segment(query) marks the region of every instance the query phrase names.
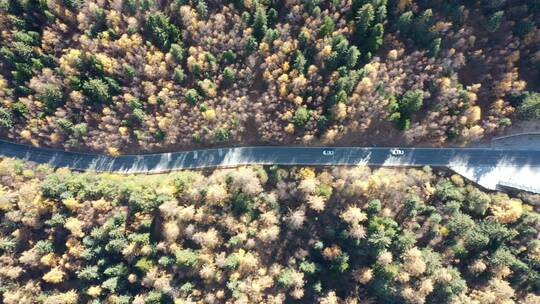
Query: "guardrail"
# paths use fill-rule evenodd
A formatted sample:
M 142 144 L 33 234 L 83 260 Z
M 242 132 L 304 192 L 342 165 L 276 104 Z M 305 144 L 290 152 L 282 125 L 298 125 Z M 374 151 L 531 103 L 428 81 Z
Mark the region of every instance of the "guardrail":
M 514 183 L 510 181 L 500 181 L 497 185 L 497 187 L 503 187 L 512 188 L 517 190 L 530 192 L 533 193 L 540 194 L 540 187 L 538 188 L 536 188 L 517 183 Z
M 540 136 L 540 132 L 527 132 L 523 133 L 519 133 L 507 135 L 496 137 L 492 138 L 491 141 L 495 141 L 504 139 L 509 138 L 523 136 L 531 135 L 535 135 Z

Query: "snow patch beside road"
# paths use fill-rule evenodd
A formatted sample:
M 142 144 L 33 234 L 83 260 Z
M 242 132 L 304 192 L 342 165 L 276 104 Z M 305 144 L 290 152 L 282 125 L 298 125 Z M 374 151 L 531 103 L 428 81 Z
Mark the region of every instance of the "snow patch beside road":
M 495 190 L 500 190 L 500 186 L 508 185 L 512 187 L 521 189 L 536 193 L 540 193 L 540 169 L 527 166 L 518 167 L 505 163 L 501 163 L 494 167 L 468 166 L 460 164 L 451 164 L 449 168 L 461 175 L 471 180 L 488 189 Z

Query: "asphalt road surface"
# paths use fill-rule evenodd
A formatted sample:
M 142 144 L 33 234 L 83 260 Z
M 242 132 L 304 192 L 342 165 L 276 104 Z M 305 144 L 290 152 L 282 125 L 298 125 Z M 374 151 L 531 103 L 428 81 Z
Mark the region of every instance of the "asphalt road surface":
M 457 165 L 490 168 L 502 165 L 509 167 L 526 167 L 540 170 L 540 150 L 514 150 L 510 148 L 499 149 L 487 148 L 401 148 L 405 154 L 398 156 L 392 156 L 390 152 L 391 148 L 349 147 L 281 147 L 267 146 L 209 149 L 170 153 L 112 156 L 94 154 L 70 152 L 27 146 L 0 140 L 0 155 L 22 159 L 39 163 L 45 163 L 55 167 L 66 167 L 80 171 L 112 172 L 125 173 L 156 173 L 187 169 L 257 164 L 298 165 L 354 165 L 363 164 L 377 166 L 432 166 L 449 167 Z M 324 150 L 332 151 L 329 155 L 323 155 Z

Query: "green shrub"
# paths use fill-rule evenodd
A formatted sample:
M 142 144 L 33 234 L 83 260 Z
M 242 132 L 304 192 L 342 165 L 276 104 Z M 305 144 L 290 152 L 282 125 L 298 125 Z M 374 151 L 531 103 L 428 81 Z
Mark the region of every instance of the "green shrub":
M 257 48 L 258 47 L 258 43 L 256 39 L 252 36 L 251 36 L 246 39 L 245 47 L 244 45 L 244 47 L 245 51 L 249 54 L 254 52 Z
M 293 121 L 294 125 L 300 128 L 304 127 L 306 125 L 310 118 L 310 113 L 306 107 L 301 106 L 297 108 L 295 112 L 293 117 Z
M 155 266 L 154 262 L 150 259 L 146 257 L 142 257 L 144 258 L 139 259 L 135 265 L 135 267 L 141 271 L 141 272 L 145 273 L 147 272 Z
M 235 72 L 232 68 L 228 67 L 226 67 L 223 71 L 223 79 L 226 84 L 230 84 L 234 82 L 236 75 L 235 77 Z
M 196 105 L 199 101 L 201 98 L 201 97 L 197 91 L 198 90 L 193 89 L 189 89 L 185 94 L 186 101 L 192 105 Z
M 153 12 L 148 15 L 146 21 L 145 28 L 148 39 L 161 49 L 166 50 L 170 49 L 171 45 L 180 41 L 181 35 L 180 29 L 175 25 L 171 23 L 169 18 L 164 13 L 160 12 Z
M 198 265 L 198 261 L 199 255 L 197 252 L 192 249 L 184 249 L 177 251 L 175 254 L 176 262 L 178 265 L 190 268 L 194 268 Z
M 254 203 L 252 199 L 246 194 L 242 192 L 238 191 L 232 195 L 230 200 L 232 208 L 232 209 L 235 213 L 239 215 L 252 211 L 254 207 Z
M 214 138 L 219 141 L 228 141 L 230 137 L 230 132 L 228 129 L 224 128 L 218 128 L 214 133 Z
M 290 287 L 292 286 L 294 282 L 293 280 L 294 270 L 290 268 L 286 268 L 283 270 L 278 274 L 277 281 L 278 284 L 284 287 Z
M 87 266 L 77 271 L 77 277 L 82 280 L 88 281 L 92 281 L 97 279 L 100 278 L 101 274 L 99 270 L 98 266 L 92 265 L 94 266 Z
M 177 63 L 181 63 L 183 61 L 184 55 L 184 50 L 181 45 L 180 45 L 176 43 L 172 43 L 171 46 L 170 52 L 173 57 Z
M 132 79 L 137 75 L 137 71 L 136 70 L 132 65 L 125 63 L 124 63 L 122 67 L 123 67 L 124 74 L 128 79 Z
M 494 13 L 488 18 L 485 26 L 487 31 L 492 32 L 496 32 L 499 28 L 503 19 L 504 15 L 504 13 L 503 11 L 499 11 Z
M 520 98 L 517 112 L 521 119 L 529 120 L 540 119 L 540 93 L 533 93 L 525 92 Z
M 236 61 L 237 56 L 235 52 L 231 50 L 227 50 L 222 53 L 222 59 L 224 63 L 229 64 L 234 63 L 235 59 Z
M 11 128 L 13 124 L 12 115 L 11 109 L 10 111 L 9 109 L 2 107 L 0 107 L 0 126 L 6 128 Z
M 83 83 L 82 90 L 83 93 L 86 97 L 88 103 L 95 104 L 105 104 L 109 102 L 111 98 L 110 91 L 109 93 L 110 88 L 107 83 L 100 79 L 91 79 Z
M 259 41 L 263 38 L 267 30 L 267 20 L 266 9 L 265 7 L 261 5 L 257 5 L 257 7 L 255 13 L 253 24 L 253 34 L 255 38 Z
M 323 18 L 323 22 L 321 26 L 320 27 L 318 35 L 321 37 L 324 37 L 330 35 L 333 31 L 334 33 L 335 25 L 335 24 L 332 18 L 328 16 L 326 16 Z
M 53 84 L 43 84 L 43 91 L 35 96 L 43 102 L 48 112 L 55 112 L 56 108 L 60 107 L 64 105 L 64 92 L 61 86 Z

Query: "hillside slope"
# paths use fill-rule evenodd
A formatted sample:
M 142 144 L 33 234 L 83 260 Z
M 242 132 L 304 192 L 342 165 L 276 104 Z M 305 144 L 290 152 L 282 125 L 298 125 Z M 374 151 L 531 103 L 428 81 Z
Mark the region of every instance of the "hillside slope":
M 171 151 L 196 146 L 267 143 L 388 145 L 409 144 L 438 145 L 460 145 L 487 137 L 508 127 L 516 120 L 540 118 L 540 95 L 534 93 L 538 88 L 540 53 L 540 5 L 537 0 L 460 1 L 364 0 L 339 1 L 193 0 L 160 1 L 140 0 L 58 1 L 0 1 L 0 136 L 21 142 L 67 149 L 103 151 L 113 154 L 140 151 Z
M 426 169 L 393 170 L 362 167 L 336 168 L 246 167 L 208 172 L 185 171 L 168 175 L 130 176 L 73 173 L 61 168 L 55 172 L 44 166 L 39 167 L 4 158 L 0 165 L 0 302 L 8 304 L 47 303 L 413 303 L 538 303 L 540 299 L 540 214 L 531 206 L 503 193 L 485 193 L 456 175 L 449 176 Z

